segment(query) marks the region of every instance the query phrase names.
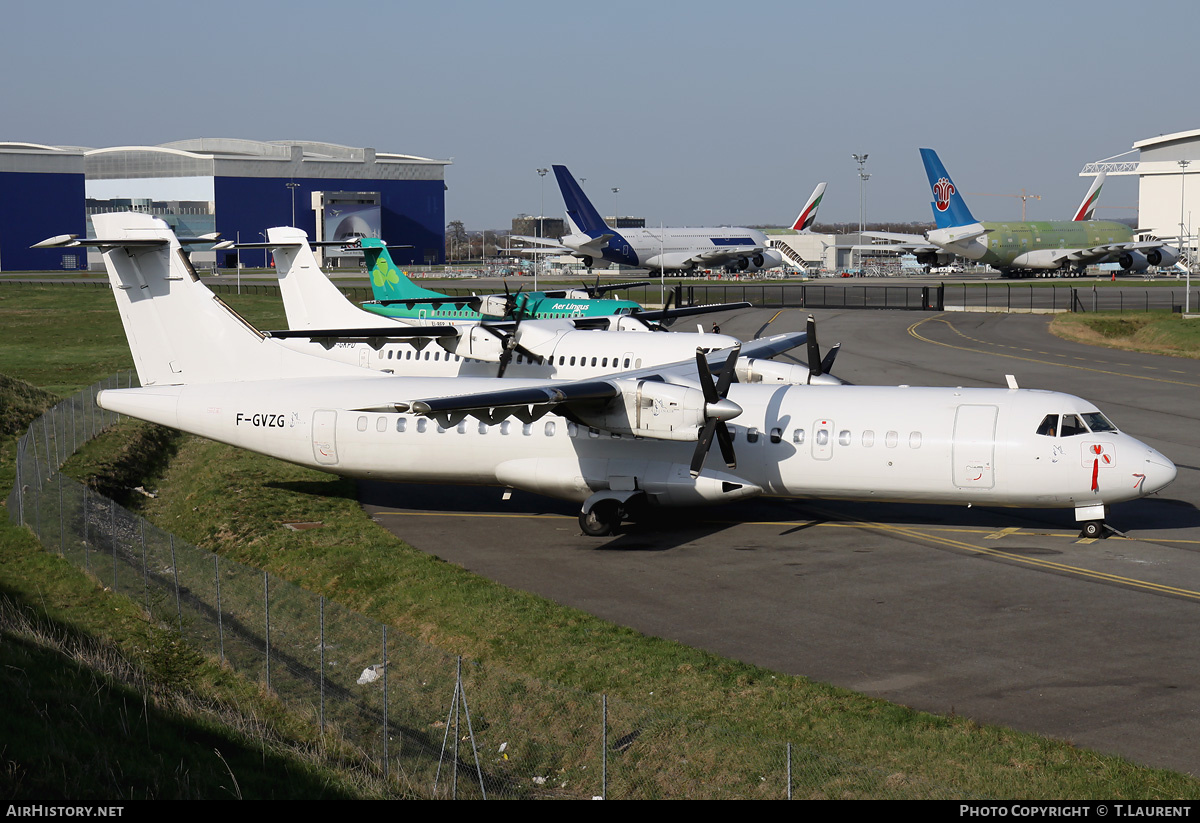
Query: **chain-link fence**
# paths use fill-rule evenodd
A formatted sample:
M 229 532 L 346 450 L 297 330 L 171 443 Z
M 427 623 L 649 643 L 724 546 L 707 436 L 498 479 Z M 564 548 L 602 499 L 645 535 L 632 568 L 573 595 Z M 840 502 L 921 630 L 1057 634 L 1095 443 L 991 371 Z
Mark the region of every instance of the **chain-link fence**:
M 11 520 L 30 527 L 45 548 L 62 554 L 113 591 L 137 601 L 160 624 L 171 627 L 195 647 L 266 685 L 290 706 L 309 715 L 324 733 L 335 733 L 367 755 L 387 778 L 420 796 L 448 798 L 961 798 L 962 792 L 781 742 L 768 741 L 599 695 L 548 685 L 499 668 L 458 659 L 274 576 L 188 544 L 58 471 L 75 449 L 118 418 L 95 405 L 97 390 L 130 386 L 133 377 L 121 375 L 79 392 L 38 417 L 18 442 L 15 485 L 7 501 Z

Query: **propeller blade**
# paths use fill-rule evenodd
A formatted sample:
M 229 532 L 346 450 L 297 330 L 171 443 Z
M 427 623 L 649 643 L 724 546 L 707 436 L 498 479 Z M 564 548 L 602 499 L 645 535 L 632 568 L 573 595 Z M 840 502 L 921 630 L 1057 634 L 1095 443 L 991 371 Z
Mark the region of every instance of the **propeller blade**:
M 820 376 L 824 373 L 816 331 L 815 318 L 810 314 L 808 317 L 806 328 L 807 334 L 807 349 L 810 378 Z
M 821 364 L 823 371 L 827 374 L 831 373 L 834 361 L 840 349 L 841 344 L 839 342 L 829 350 L 826 355 Z
M 715 390 L 720 399 L 724 399 L 735 376 L 736 368 L 736 362 L 740 354 L 740 344 L 731 348 L 730 353 L 722 369 Z
M 740 346 L 734 346 L 731 351 L 718 377 L 714 380 L 706 358 L 701 350 L 697 349 L 697 366 L 701 388 L 705 399 L 705 424 L 701 430 L 690 467 L 692 476 L 698 476 L 715 435 L 720 447 L 723 459 L 728 467 L 736 468 L 736 460 L 732 438 L 725 421 L 741 413 L 741 408 L 725 397 L 735 375 L 736 362 L 740 352 Z
M 710 448 L 719 421 L 714 418 L 710 418 L 706 422 L 700 433 L 690 466 L 690 472 L 693 477 L 700 475 L 707 453 Z
M 724 421 L 718 421 L 716 428 L 717 440 L 721 450 L 722 457 L 728 468 L 732 469 L 736 468 L 736 457 L 734 451 L 732 437 L 726 424 Z

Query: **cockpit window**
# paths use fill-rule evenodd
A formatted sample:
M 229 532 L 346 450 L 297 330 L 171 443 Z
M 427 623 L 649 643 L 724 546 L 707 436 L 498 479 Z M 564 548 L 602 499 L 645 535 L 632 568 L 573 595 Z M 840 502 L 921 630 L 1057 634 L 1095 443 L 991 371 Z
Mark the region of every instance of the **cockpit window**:
M 1056 414 L 1047 414 L 1037 428 L 1036 433 L 1040 435 L 1052 437 L 1056 436 L 1059 416 Z
M 1108 432 L 1113 432 L 1117 431 L 1116 427 L 1101 413 L 1097 411 L 1084 413 L 1082 416 L 1087 425 L 1093 433 Z
M 1063 415 L 1060 433 L 1061 438 L 1089 433 L 1087 429 L 1078 415 Z

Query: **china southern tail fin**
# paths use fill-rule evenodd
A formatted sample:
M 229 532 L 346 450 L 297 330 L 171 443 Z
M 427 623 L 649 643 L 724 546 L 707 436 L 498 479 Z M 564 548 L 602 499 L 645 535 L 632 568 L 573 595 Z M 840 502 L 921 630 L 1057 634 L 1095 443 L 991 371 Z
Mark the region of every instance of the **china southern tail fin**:
M 359 308 L 349 301 L 321 270 L 305 231 L 290 227 L 268 228 L 267 237 L 274 257 L 289 330 L 341 328 L 376 327 L 380 325 L 380 317 Z
M 816 187 L 791 228 L 795 231 L 802 232 L 809 230 L 815 222 L 817 211 L 821 203 L 826 186 L 826 182 L 821 182 Z
M 606 234 L 611 234 L 611 230 L 583 192 L 579 185 L 566 167 L 561 165 L 552 165 L 555 173 L 570 221 L 584 234 L 594 238 Z
M 445 296 L 439 292 L 428 290 L 414 284 L 394 263 L 385 243 L 381 240 L 373 238 L 361 238 L 360 243 L 368 270 L 375 299 L 379 301 L 437 297 Z
M 931 203 L 937 228 L 941 229 L 965 226 L 977 223 L 935 151 L 924 147 L 920 151 L 933 196 Z
M 145 214 L 128 212 L 93 215 L 96 239 L 53 238 L 39 245 L 99 246 L 142 386 L 185 385 L 286 377 L 306 377 L 364 373 L 361 369 L 289 350 L 260 332 L 212 292 L 200 280 L 173 232 L 163 220 Z
M 1102 172 L 1097 175 L 1072 219 L 1074 221 L 1087 221 L 1095 219 L 1095 211 L 1102 186 L 1106 178 L 1106 173 Z

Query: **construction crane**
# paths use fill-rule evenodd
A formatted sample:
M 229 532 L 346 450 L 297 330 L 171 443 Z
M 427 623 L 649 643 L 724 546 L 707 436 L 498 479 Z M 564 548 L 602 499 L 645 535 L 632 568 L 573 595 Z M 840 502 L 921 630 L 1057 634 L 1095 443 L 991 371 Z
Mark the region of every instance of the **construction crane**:
M 1041 196 L 1034 194 L 1027 194 L 1025 188 L 1018 194 L 975 193 L 973 192 L 966 193 L 972 196 L 992 196 L 1013 197 L 1020 198 L 1022 202 L 1021 212 L 1022 211 L 1021 219 L 1024 223 L 1026 219 L 1026 200 L 1031 199 L 1041 200 Z

